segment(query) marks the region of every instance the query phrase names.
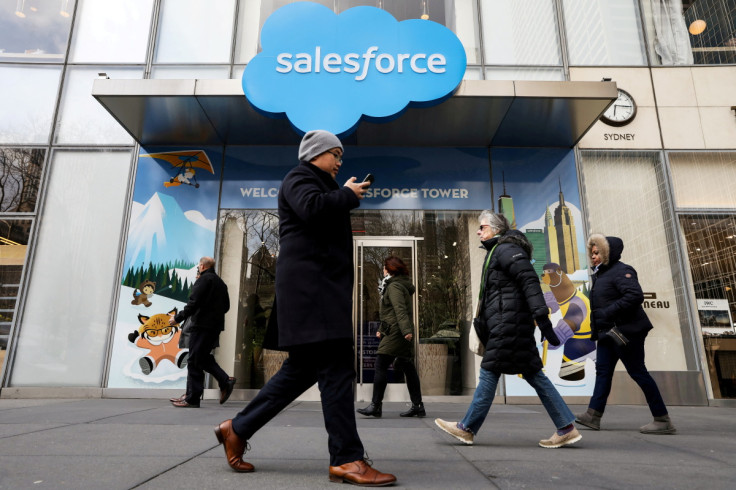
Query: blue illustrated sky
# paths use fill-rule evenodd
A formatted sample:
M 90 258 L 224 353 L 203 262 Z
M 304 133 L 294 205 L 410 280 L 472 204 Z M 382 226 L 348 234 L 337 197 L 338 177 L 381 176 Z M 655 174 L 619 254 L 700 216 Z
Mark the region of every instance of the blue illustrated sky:
M 390 119 L 405 109 L 410 102 L 425 103 L 440 101 L 454 90 L 462 80 L 466 67 L 465 51 L 459 39 L 451 30 L 433 21 L 414 19 L 398 22 L 390 13 L 374 7 L 364 6 L 351 8 L 338 15 L 328 8 L 312 2 L 298 2 L 281 7 L 267 19 L 261 33 L 262 51 L 246 66 L 242 81 L 245 95 L 256 108 L 270 115 L 286 115 L 292 124 L 303 133 L 313 129 L 324 129 L 340 135 L 349 134 L 356 126 L 363 115 L 375 120 Z
M 214 175 L 202 169 L 195 168 L 195 175 L 200 187 L 185 185 L 165 187 L 164 183 L 176 176 L 177 170 L 170 164 L 163 160 L 146 157 L 139 158 L 133 201 L 144 205 L 155 192 L 172 197 L 183 211 L 198 210 L 208 219 L 215 219 L 217 215 L 217 197 L 219 193 L 220 170 L 222 163 L 222 147 L 215 148 L 205 147 L 190 148 L 176 147 L 147 147 L 140 150 L 140 155 L 168 152 L 172 152 L 192 150 L 204 150 L 214 169 Z M 215 196 L 213 200 L 210 196 Z

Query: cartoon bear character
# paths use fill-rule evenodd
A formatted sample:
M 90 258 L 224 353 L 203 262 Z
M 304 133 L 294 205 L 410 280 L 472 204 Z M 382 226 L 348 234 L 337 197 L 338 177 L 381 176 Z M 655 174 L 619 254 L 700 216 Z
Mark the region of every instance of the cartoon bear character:
M 149 280 L 144 280 L 133 292 L 133 301 L 131 301 L 131 305 L 137 305 L 144 304 L 145 307 L 150 307 L 152 303 L 148 300 L 155 293 L 156 283 Z
M 551 291 L 544 294 L 545 300 L 552 313 L 561 312 L 562 316 L 555 327 L 555 332 L 560 341 L 560 346 L 548 346 L 553 350 L 564 347 L 562 361 L 559 378 L 571 381 L 583 379 L 585 375 L 585 362 L 588 358 L 595 360 L 596 347 L 595 342 L 591 340 L 590 313 L 590 306 L 588 298 L 576 288 L 572 281 L 557 263 L 549 263 L 544 266 L 544 271 L 541 277 L 543 283 L 549 286 Z
M 168 360 L 181 369 L 186 367 L 188 359 L 188 349 L 180 348 L 179 343 L 181 332 L 178 324 L 169 325 L 170 316 L 178 314 L 178 309 L 174 308 L 166 314 L 160 313 L 149 317 L 139 314 L 138 318 L 141 324 L 139 328 L 128 335 L 128 340 L 138 347 L 149 350 L 148 354 L 139 360 L 139 364 L 143 373 L 148 375 L 157 367 L 162 360 Z

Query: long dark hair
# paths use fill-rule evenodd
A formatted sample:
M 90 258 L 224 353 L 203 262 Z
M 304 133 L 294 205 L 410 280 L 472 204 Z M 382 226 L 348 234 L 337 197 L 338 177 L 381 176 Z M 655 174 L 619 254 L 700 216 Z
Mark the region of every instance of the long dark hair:
M 391 276 L 404 275 L 409 275 L 408 269 L 404 262 L 399 258 L 395 256 L 388 256 L 384 261 L 384 266 L 388 272 Z

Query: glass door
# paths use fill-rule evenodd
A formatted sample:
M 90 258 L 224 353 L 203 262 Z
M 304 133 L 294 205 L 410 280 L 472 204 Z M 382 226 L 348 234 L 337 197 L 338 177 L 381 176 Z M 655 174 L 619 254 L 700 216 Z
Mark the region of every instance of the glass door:
M 355 259 L 354 316 L 357 387 L 356 393 L 358 401 L 371 400 L 375 361 L 379 340 L 376 335 L 380 324 L 378 286 L 383 277 L 383 263 L 385 258 L 392 255 L 401 258 L 407 266 L 413 283 L 417 284 L 417 266 L 416 241 L 422 238 L 406 237 L 397 238 L 389 237 L 361 237 L 354 240 Z M 413 296 L 414 335 L 415 343 L 418 336 L 416 319 L 418 318 L 418 294 Z M 403 377 L 395 376 L 392 367 L 389 371 L 389 383 L 404 383 Z M 390 384 L 386 392 L 386 400 L 390 401 L 393 391 Z M 408 399 L 408 393 L 403 396 Z

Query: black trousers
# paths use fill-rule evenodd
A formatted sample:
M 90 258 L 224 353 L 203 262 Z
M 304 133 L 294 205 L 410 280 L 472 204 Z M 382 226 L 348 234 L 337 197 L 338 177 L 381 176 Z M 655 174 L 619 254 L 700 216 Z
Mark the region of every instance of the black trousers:
M 629 336 L 629 344 L 624 347 L 619 347 L 611 340 L 605 337 L 598 341 L 596 359 L 596 378 L 593 395 L 589 403 L 589 407 L 600 412 L 604 412 L 609 394 L 610 394 L 615 367 L 620 358 L 629 375 L 642 389 L 653 417 L 667 415 L 668 412 L 656 383 L 645 366 L 645 357 L 644 344 L 647 333 Z
M 217 363 L 211 352 L 217 345 L 219 336 L 219 332 L 213 332 L 194 330 L 190 333 L 189 345 L 189 349 L 187 369 L 187 388 L 186 401 L 191 404 L 198 405 L 204 390 L 204 375 L 205 371 L 210 373 L 217 381 L 220 389 L 226 388 L 229 378 L 227 374 Z
M 337 466 L 364 458 L 364 449 L 357 431 L 354 410 L 353 382 L 355 378 L 353 344 L 350 338 L 300 346 L 290 350 L 289 355 L 279 370 L 259 392 L 256 396 L 232 421 L 233 430 L 242 440 L 248 440 L 262 427 L 317 381 L 320 392 L 324 422 L 328 437 L 328 446 L 331 466 Z
M 388 382 L 387 375 L 388 369 L 392 362 L 394 363 L 394 368 L 403 372 L 411 400 L 413 405 L 417 405 L 422 402 L 420 383 L 417 371 L 411 358 L 396 357 L 384 354 L 377 354 L 376 359 L 372 403 L 381 403 L 384 397 L 386 387 Z

